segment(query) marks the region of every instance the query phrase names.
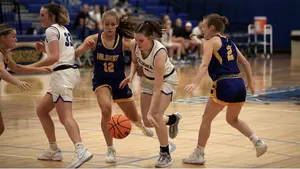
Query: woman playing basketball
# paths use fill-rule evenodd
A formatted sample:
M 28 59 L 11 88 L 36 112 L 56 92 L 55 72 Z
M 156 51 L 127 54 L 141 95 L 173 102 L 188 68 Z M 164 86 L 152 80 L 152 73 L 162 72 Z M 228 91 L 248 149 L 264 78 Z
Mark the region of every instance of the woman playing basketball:
M 143 73 L 141 85 L 142 85 L 141 104 L 141 110 L 144 122 L 147 127 L 155 127 L 156 132 L 160 143 L 160 156 L 155 165 L 157 167 L 169 167 L 172 163 L 172 159 L 169 151 L 168 140 L 168 134 L 166 125 L 169 125 L 169 134 L 171 138 L 175 138 L 178 133 L 178 124 L 181 117 L 180 113 L 176 113 L 165 117 L 164 114 L 175 94 L 177 86 L 177 74 L 173 66 L 168 57 L 166 48 L 158 41 L 154 39 L 154 36 L 162 37 L 162 26 L 156 22 L 148 20 L 138 25 L 135 31 L 135 40 L 131 45 L 132 57 L 131 70 L 130 74 L 119 86 L 124 87 L 127 83 L 131 82 L 136 70 L 137 65 L 143 66 Z
M 12 58 L 12 54 L 11 50 L 16 47 L 16 32 L 15 28 L 8 24 L 0 24 L 0 78 L 6 81 L 7 82 L 17 86 L 23 91 L 29 90 L 31 86 L 27 83 L 16 79 L 10 73 L 6 71 L 6 67 L 10 68 L 14 73 L 21 74 L 27 74 L 41 72 L 51 72 L 51 69 L 47 68 L 33 68 L 17 64 L 16 63 Z M 4 131 L 4 125 L 1 112 L 0 113 L 0 136 Z
M 70 23 L 68 11 L 62 6 L 55 4 L 47 4 L 42 7 L 40 11 L 40 20 L 43 28 L 46 28 L 46 38 L 45 42 L 37 42 L 37 48 L 39 51 L 47 53 L 47 58 L 31 65 L 34 67 L 39 67 L 47 65 L 53 65 L 53 72 L 51 75 L 50 86 L 48 91 L 39 104 L 37 110 L 37 114 L 51 146 L 38 157 L 39 160 L 53 160 L 58 161 L 62 160 L 62 155 L 57 145 L 56 140 L 54 124 L 49 114 L 51 110 L 55 107 L 57 111 L 60 121 L 64 126 L 75 147 L 75 155 L 70 164 L 69 168 L 76 168 L 80 166 L 84 163 L 90 160 L 93 156 L 85 147 L 82 142 L 78 125 L 73 117 L 72 112 L 73 89 L 75 88 L 80 79 L 80 74 L 78 68 L 74 65 L 75 61 L 75 51 L 72 42 L 72 38 L 70 32 L 63 25 Z
M 185 87 L 186 92 L 194 90 L 208 71 L 209 75 L 214 82 L 211 90 L 211 94 L 209 98 L 203 115 L 199 133 L 197 146 L 192 154 L 188 157 L 183 159 L 183 163 L 196 164 L 202 164 L 205 162 L 204 157 L 204 149 L 210 134 L 211 125 L 212 121 L 225 106 L 227 105 L 226 120 L 230 125 L 238 130 L 252 141 L 256 149 L 256 156 L 258 157 L 264 154 L 267 150 L 267 145 L 255 135 L 248 125 L 238 117 L 246 98 L 246 90 L 244 82 L 239 74 L 240 72 L 237 63 L 237 61 L 242 64 L 247 76 L 248 87 L 254 95 L 254 90 L 252 78 L 252 71 L 250 65 L 239 50 L 231 40 L 221 35 L 225 28 L 225 26 L 228 22 L 227 18 L 216 14 L 212 14 L 204 17 L 202 33 L 204 37 L 207 41 L 204 45 L 204 55 L 196 77 L 193 82 Z
M 130 39 L 127 38 L 133 38 L 134 24 L 129 21 L 126 16 L 119 18 L 117 13 L 113 11 L 106 11 L 102 16 L 102 22 L 104 30 L 96 34 L 90 36 L 86 38 L 83 44 L 76 49 L 76 57 L 82 56 L 82 54 L 90 49 L 93 49 L 94 61 L 94 65 L 93 90 L 97 96 L 97 100 L 102 113 L 101 126 L 108 148 L 105 162 L 112 163 L 116 162 L 116 152 L 113 146 L 113 139 L 109 134 L 107 130 L 107 124 L 110 120 L 112 115 L 112 111 L 111 98 L 122 110 L 125 114 L 133 123 L 139 127 L 146 136 L 153 136 L 153 131 L 145 127 L 142 122 L 140 116 L 137 111 L 131 90 L 127 84 L 124 88 L 120 89 L 119 85 L 125 77 L 125 66 L 123 54 L 124 50 L 130 50 Z

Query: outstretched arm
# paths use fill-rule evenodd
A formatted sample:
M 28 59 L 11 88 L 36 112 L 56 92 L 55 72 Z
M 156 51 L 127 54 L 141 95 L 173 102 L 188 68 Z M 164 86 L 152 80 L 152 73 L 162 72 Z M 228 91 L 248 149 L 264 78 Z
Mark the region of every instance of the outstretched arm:
M 96 43 L 98 38 L 98 34 L 93 34 L 95 35 L 91 35 L 87 37 L 84 41 L 75 51 L 75 56 L 76 58 L 80 57 L 86 52 L 91 49 L 94 49 L 96 47 Z

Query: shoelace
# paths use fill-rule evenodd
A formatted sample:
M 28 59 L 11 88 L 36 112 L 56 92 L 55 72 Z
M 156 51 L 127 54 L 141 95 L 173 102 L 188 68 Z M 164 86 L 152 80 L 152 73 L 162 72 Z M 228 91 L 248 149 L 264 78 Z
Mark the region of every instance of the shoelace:
M 113 150 L 109 149 L 107 153 L 107 156 L 110 156 L 110 154 L 114 155 L 115 153 Z
M 167 153 L 160 153 L 160 157 L 159 157 L 158 161 L 166 161 L 167 157 Z

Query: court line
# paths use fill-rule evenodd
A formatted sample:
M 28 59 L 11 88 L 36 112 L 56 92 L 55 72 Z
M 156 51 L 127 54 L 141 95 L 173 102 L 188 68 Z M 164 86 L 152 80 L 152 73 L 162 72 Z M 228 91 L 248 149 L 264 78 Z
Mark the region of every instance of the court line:
M 9 154 L 2 154 L 4 153 L 0 154 L 0 156 L 13 157 L 17 158 L 30 159 L 38 160 L 36 157 L 26 156 L 17 155 Z M 59 162 L 66 163 L 64 162 L 68 163 L 71 163 L 71 161 L 67 161 L 63 160 L 64 161 L 50 161 L 52 162 L 56 162 L 61 163 Z M 97 163 L 89 162 L 85 164 L 89 164 L 97 166 L 100 164 Z M 141 166 L 134 164 L 128 164 L 128 166 L 132 166 L 139 167 Z M 41 161 L 42 161 L 44 160 L 39 160 Z M 45 162 L 47 162 L 46 160 Z
M 217 144 L 220 145 L 224 145 L 234 147 L 242 148 L 250 150 L 253 150 L 253 148 L 248 148 L 250 147 L 236 145 L 223 143 L 218 143 L 213 141 L 209 141 L 209 143 Z M 288 155 L 275 152 L 269 151 L 269 150 L 265 153 L 269 153 L 278 155 L 285 156 L 291 158 L 299 158 L 297 157 Z M 182 139 L 192 141 L 198 142 L 197 141 L 199 140 L 195 139 L 185 138 L 179 138 Z

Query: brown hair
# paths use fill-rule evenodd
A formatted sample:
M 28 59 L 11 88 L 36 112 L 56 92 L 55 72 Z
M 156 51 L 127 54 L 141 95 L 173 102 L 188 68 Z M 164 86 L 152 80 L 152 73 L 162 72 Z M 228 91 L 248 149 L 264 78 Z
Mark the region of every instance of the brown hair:
M 143 22 L 138 25 L 135 30 L 135 33 L 141 33 L 145 35 L 146 37 L 153 36 L 160 38 L 162 37 L 164 27 L 160 24 L 154 21 L 150 20 L 147 20 Z
M 9 34 L 10 33 L 12 33 L 10 32 L 16 29 L 12 26 L 8 24 L 3 24 L 5 23 L 1 24 L 0 25 L 0 36 L 4 35 L 5 36 Z
M 225 28 L 225 25 L 229 24 L 229 22 L 227 18 L 223 16 L 221 16 L 217 14 L 211 14 L 206 16 L 203 18 L 208 20 L 207 21 L 208 26 L 209 26 L 213 25 L 215 28 L 217 32 L 224 32 Z
M 125 14 L 120 17 L 119 16 L 117 12 L 111 10 L 107 10 L 109 11 L 104 12 L 102 16 L 102 21 L 103 23 L 108 15 L 116 17 L 118 23 L 117 32 L 123 35 L 124 37 L 133 39 L 134 37 L 134 31 L 136 24 L 134 21 L 133 16 L 132 18 L 129 14 Z
M 47 9 L 50 16 L 55 16 L 55 22 L 59 24 L 60 25 L 66 25 L 70 23 L 69 13 L 68 13 L 67 9 L 63 6 L 56 4 L 47 4 L 42 7 L 46 9 Z

